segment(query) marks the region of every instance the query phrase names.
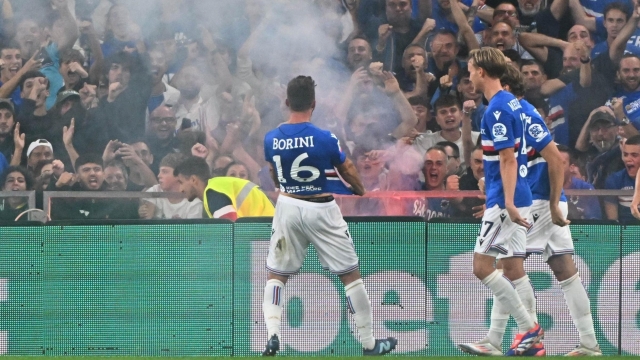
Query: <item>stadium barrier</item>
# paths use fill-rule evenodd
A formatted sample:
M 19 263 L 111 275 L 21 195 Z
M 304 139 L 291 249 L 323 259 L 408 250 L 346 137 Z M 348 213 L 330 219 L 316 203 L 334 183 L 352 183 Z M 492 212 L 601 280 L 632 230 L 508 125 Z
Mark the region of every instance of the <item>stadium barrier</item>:
M 55 222 L 21 225 L 14 223 L 0 228 L 3 250 L 0 254 L 0 353 L 12 355 L 54 355 L 235 356 L 258 355 L 267 339 L 260 305 L 266 276 L 264 265 L 271 230 L 270 219 L 242 219 L 234 224 L 219 220 L 69 223 Z M 492 295 L 471 273 L 472 251 L 479 224 L 474 222 L 433 221 L 426 224 L 422 218 L 348 218 L 350 232 L 361 260 L 361 270 L 373 307 L 375 335 L 399 337 L 398 353 L 409 355 L 459 355 L 456 343 L 480 340 L 488 329 Z M 571 225 L 576 251 L 576 262 L 590 297 L 597 337 L 605 354 L 640 355 L 640 227 L 603 222 Z M 291 278 L 284 293 L 285 310 L 282 325 L 282 355 L 361 355 L 354 324 L 345 304 L 343 286 L 336 277 L 321 269 L 312 247 L 300 273 Z M 546 330 L 545 342 L 549 354 L 564 354 L 578 344 L 578 336 L 565 305 L 562 292 L 540 256 L 533 256 L 525 262 L 536 291 L 540 322 Z M 503 345 L 507 348 L 516 328 L 511 319 Z

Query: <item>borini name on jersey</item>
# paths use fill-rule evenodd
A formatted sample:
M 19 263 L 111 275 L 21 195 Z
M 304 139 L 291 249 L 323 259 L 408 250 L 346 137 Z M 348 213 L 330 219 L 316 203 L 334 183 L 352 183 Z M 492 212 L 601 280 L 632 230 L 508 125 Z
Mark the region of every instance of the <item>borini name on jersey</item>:
M 314 147 L 314 136 L 307 136 L 305 137 L 300 137 L 284 139 L 273 138 L 273 150 L 285 150 L 303 148 Z

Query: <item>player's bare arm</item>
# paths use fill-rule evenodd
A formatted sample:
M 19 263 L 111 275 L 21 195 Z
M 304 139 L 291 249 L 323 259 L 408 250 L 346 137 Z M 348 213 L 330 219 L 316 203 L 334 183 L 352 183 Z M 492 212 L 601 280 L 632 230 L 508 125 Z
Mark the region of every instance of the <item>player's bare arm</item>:
M 510 217 L 511 221 L 525 227 L 529 227 L 529 223 L 521 217 L 517 209 L 514 204 L 514 197 L 518 173 L 517 165 L 517 161 L 514 155 L 514 147 L 506 148 L 499 151 L 500 167 L 500 172 L 502 181 L 505 200 L 505 207 Z
M 550 190 L 549 204 L 551 213 L 552 221 L 554 224 L 562 227 L 567 225 L 571 222 L 565 219 L 559 207 L 559 203 L 564 179 L 564 171 L 562 162 L 558 148 L 554 142 L 550 142 L 540 153 L 547 163 L 549 176 Z
M 354 194 L 362 196 L 365 194 L 365 189 L 355 166 L 350 159 L 346 159 L 344 163 L 336 167 L 339 173 L 346 182 L 350 184 L 353 190 Z
M 270 162 L 269 166 L 269 170 L 271 178 L 274 182 L 276 188 L 277 190 L 280 186 L 277 175 L 274 169 L 272 164 Z

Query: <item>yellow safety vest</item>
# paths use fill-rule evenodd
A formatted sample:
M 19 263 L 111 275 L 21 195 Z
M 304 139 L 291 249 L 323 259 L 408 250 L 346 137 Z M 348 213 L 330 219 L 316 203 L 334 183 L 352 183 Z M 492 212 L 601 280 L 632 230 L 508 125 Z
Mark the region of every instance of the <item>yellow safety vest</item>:
M 232 204 L 236 211 L 238 218 L 245 217 L 274 216 L 275 211 L 274 206 L 265 194 L 261 191 L 257 185 L 247 180 L 233 177 L 216 177 L 209 180 L 207 186 L 204 191 L 203 202 L 205 210 L 209 217 L 213 219 L 213 215 L 210 211 L 206 194 L 208 190 L 214 190 L 227 196 L 232 202 Z

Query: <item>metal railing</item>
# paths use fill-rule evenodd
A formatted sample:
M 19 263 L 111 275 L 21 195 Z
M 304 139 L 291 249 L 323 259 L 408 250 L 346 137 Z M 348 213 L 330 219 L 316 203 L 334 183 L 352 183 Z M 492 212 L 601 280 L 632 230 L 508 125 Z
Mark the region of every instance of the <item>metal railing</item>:
M 36 209 L 36 191 L 0 191 L 0 199 L 20 197 L 23 198 L 27 198 L 27 209 L 21 213 L 18 217 L 19 219 L 23 216 L 28 216 L 30 221 L 37 220 L 33 210 Z

